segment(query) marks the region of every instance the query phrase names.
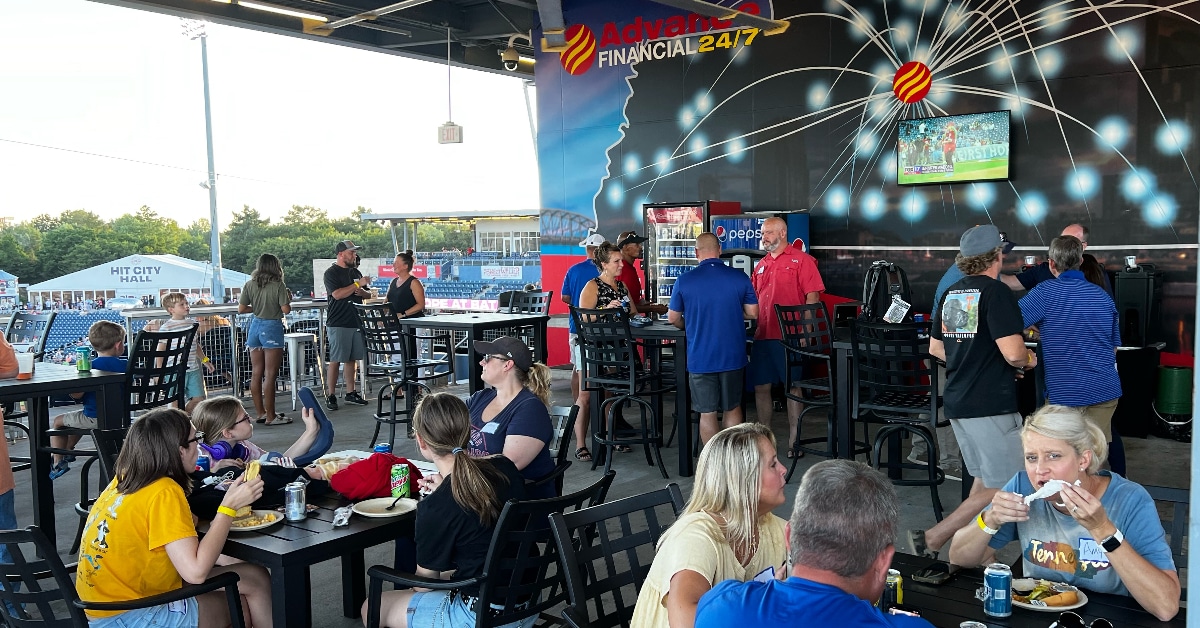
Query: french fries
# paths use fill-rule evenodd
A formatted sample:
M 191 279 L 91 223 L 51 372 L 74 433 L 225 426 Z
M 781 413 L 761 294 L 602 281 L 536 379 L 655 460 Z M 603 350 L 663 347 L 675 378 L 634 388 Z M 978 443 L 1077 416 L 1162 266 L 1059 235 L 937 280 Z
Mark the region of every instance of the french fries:
M 272 523 L 278 519 L 279 515 L 270 512 L 264 513 L 261 517 L 254 515 L 252 511 L 249 516 L 240 516 L 241 511 L 239 509 L 239 517 L 234 519 L 231 526 L 240 528 L 253 527 L 269 523 Z

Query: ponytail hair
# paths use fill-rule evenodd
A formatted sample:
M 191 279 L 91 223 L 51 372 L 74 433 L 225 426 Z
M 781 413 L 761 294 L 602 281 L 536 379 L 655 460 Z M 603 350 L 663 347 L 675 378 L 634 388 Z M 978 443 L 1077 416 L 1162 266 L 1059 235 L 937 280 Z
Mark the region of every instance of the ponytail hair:
M 544 363 L 534 362 L 528 370 L 523 370 L 518 367 L 514 369 L 521 384 L 541 400 L 548 408 L 551 404 L 550 395 L 550 389 L 552 374 L 549 368 Z
M 453 500 L 465 509 L 477 515 L 481 523 L 489 526 L 497 519 L 503 506 L 495 487 L 506 485 L 508 478 L 491 463 L 490 458 L 473 458 L 465 448 L 469 444 L 470 432 L 470 420 L 468 408 L 462 400 L 450 393 L 433 393 L 422 398 L 413 415 L 413 426 L 427 448 L 437 455 L 454 455 L 454 469 L 451 487 Z

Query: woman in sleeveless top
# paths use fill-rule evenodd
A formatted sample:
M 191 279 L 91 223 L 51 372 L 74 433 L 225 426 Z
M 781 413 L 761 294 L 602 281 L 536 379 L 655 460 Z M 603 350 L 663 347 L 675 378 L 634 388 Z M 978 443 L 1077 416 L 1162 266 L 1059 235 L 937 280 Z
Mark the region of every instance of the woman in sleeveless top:
M 630 316 L 638 315 L 638 311 L 624 284 L 617 279 L 624 262 L 622 254 L 615 244 L 607 241 L 596 248 L 593 260 L 600 269 L 600 275 L 586 284 L 580 296 L 580 308 L 588 309 L 621 308 L 624 302 L 628 303 Z
M 386 298 L 396 316 L 401 319 L 408 318 L 422 317 L 425 309 L 425 297 L 423 285 L 417 278 L 411 275 L 411 271 L 414 265 L 413 251 L 407 250 L 396 255 L 393 266 L 396 276 L 389 287 Z

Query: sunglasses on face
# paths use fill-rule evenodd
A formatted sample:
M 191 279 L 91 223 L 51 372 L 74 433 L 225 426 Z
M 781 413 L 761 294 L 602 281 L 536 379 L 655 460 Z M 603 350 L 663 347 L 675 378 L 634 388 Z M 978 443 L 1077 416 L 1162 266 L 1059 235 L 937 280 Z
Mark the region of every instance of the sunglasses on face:
M 506 356 L 496 355 L 488 355 L 483 358 L 485 363 L 489 362 L 492 360 L 496 360 L 507 361 L 512 359 Z
M 1053 624 L 1050 628 L 1113 628 L 1113 624 L 1109 620 L 1102 618 L 1098 618 L 1089 623 L 1085 622 L 1083 618 L 1075 612 L 1067 611 L 1060 614 L 1058 621 Z
M 204 432 L 200 431 L 196 431 L 194 437 L 185 441 L 181 446 L 184 447 L 190 447 L 193 443 L 197 443 L 201 442 L 204 437 Z

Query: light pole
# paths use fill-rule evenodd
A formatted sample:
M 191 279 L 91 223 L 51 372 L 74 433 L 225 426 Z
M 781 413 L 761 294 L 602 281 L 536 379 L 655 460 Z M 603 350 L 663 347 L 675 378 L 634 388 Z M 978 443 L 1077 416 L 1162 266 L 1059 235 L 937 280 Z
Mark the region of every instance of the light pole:
M 216 181 L 213 146 L 206 40 L 206 23 L 200 20 L 182 19 L 183 34 L 191 39 L 200 39 L 201 49 L 207 151 L 208 179 L 200 184 L 209 191 L 211 237 L 210 239 L 212 274 L 212 296 L 215 303 L 223 303 L 225 296 L 222 275 L 222 267 L 220 235 L 217 210 Z

